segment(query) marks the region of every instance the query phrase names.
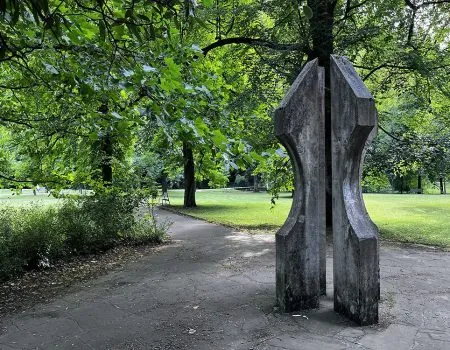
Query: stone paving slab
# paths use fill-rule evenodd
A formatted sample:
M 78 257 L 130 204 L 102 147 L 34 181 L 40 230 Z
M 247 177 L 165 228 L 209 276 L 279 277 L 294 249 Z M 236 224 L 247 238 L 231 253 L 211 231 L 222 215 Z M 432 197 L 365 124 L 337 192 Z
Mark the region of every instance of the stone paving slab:
M 450 253 L 435 250 L 382 244 L 380 260 L 381 284 L 380 325 L 360 328 L 332 311 L 332 276 L 327 277 L 327 296 L 322 298 L 320 309 L 281 315 L 275 308 L 275 266 L 274 237 L 269 235 L 250 235 L 219 226 L 160 210 L 159 215 L 174 222 L 170 232 L 175 241 L 167 246 L 156 248 L 152 254 L 97 279 L 81 284 L 76 290 L 47 304 L 41 304 L 25 312 L 10 316 L 0 321 L 0 350 L 33 349 L 212 349 L 266 350 L 281 349 L 442 350 L 450 350 Z M 331 272 L 332 252 L 330 248 L 327 255 L 327 269 Z

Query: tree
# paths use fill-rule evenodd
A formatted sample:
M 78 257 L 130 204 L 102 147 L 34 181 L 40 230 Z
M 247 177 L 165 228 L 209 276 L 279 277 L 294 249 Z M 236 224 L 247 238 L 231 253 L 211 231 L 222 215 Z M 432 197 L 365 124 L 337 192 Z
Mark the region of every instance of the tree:
M 214 27 L 215 41 L 205 45 L 203 50 L 206 55 L 210 56 L 214 50 L 233 44 L 244 45 L 252 49 L 235 48 L 241 52 L 255 52 L 260 55 L 260 67 L 264 66 L 276 73 L 282 72 L 288 81 L 297 74 L 305 61 L 317 58 L 326 71 L 326 124 L 327 196 L 327 226 L 331 226 L 331 153 L 329 75 L 329 58 L 332 53 L 346 54 L 361 72 L 363 77 L 371 87 L 376 86 L 375 92 L 400 88 L 404 91 L 414 85 L 413 76 L 419 76 L 431 79 L 431 76 L 448 74 L 449 61 L 448 48 L 444 39 L 448 34 L 448 19 L 449 1 L 427 2 L 396 1 L 392 2 L 364 1 L 309 0 L 305 3 L 300 1 L 266 2 L 220 2 L 210 14 L 209 21 Z M 224 10 L 231 7 L 233 11 Z
M 164 69 L 158 69 L 166 64 L 160 57 L 161 53 L 170 54 L 171 44 L 162 34 L 170 36 L 174 28 L 171 20 L 178 10 L 176 1 L 153 2 L 143 1 L 41 1 L 7 1 L 1 9 L 2 19 L 0 24 L 1 58 L 0 87 L 5 90 L 3 96 L 1 123 L 29 137 L 23 139 L 22 152 L 36 164 L 35 171 L 24 175 L 40 181 L 61 182 L 66 185 L 66 180 L 89 181 L 98 177 L 108 184 L 113 180 L 113 173 L 120 173 L 128 149 L 132 146 L 134 134 L 141 123 L 141 116 L 137 109 L 144 98 L 159 103 L 163 97 L 158 81 L 165 82 Z M 30 138 L 40 142 L 30 148 Z M 20 146 L 20 139 L 14 141 Z M 92 151 L 86 152 L 87 146 Z
M 19 178 L 12 168 L 13 161 L 4 156 L 2 174 L 15 180 L 54 182 L 63 186 L 102 179 L 106 183 L 135 178 L 136 172 L 143 171 L 135 160 L 143 154 L 142 145 L 149 145 L 149 151 L 162 155 L 167 169 L 177 169 L 181 165 L 186 165 L 187 206 L 195 204 L 195 181 L 207 179 L 213 184 L 223 184 L 229 171 L 246 168 L 276 172 L 278 144 L 273 136 L 270 115 L 281 99 L 285 90 L 308 60 L 315 58 L 328 69 L 329 53 L 346 54 L 359 70 L 377 99 L 381 114 L 380 123 L 389 134 L 400 136 L 403 132 L 426 139 L 440 140 L 445 136 L 439 127 L 429 132 L 419 126 L 425 120 L 433 119 L 438 124 L 448 122 L 446 102 L 449 95 L 448 15 L 449 1 L 414 2 L 397 0 L 392 2 L 343 0 L 274 1 L 206 0 L 198 3 L 191 1 L 93 1 L 11 0 L 2 3 L 0 26 L 0 90 L 0 123 L 9 133 L 5 147 L 13 147 L 22 165 Z M 412 95 L 415 101 L 400 125 L 393 123 L 400 113 L 391 113 L 396 100 L 409 101 Z M 431 106 L 433 117 L 417 118 L 417 123 L 409 123 Z M 330 179 L 330 132 L 327 136 L 328 179 Z M 401 151 L 415 154 L 408 142 Z M 329 126 L 329 89 L 327 89 L 327 122 Z M 446 159 L 442 152 L 437 152 L 436 159 Z M 330 207 L 330 186 L 328 182 L 328 207 Z

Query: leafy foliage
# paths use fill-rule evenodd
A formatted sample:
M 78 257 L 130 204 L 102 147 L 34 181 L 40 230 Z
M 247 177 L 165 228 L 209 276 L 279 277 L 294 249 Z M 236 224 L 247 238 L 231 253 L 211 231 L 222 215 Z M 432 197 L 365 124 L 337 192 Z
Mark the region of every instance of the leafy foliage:
M 105 0 L 99 1 L 7 0 L 0 7 L 0 136 L 0 174 L 4 186 L 31 186 L 41 184 L 54 188 L 85 186 L 92 187 L 98 182 L 146 184 L 168 176 L 179 180 L 184 162 L 182 152 L 183 145 L 192 150 L 195 166 L 195 179 L 212 187 L 226 185 L 230 172 L 255 170 L 265 177 L 272 189 L 290 188 L 292 175 L 289 164 L 274 157 L 280 147 L 273 135 L 271 115 L 287 88 L 307 60 L 334 52 L 347 55 L 358 69 L 375 96 L 380 110 L 380 124 L 387 133 L 380 136 L 370 155 L 368 167 L 371 176 L 400 175 L 426 169 L 426 174 L 431 180 L 448 171 L 448 103 L 449 91 L 448 18 L 449 2 L 372 1 L 230 1 L 191 1 Z
M 161 242 L 166 232 L 167 224 L 156 222 L 151 208 L 137 215 L 138 208 L 149 194 L 139 191 L 125 193 L 115 188 L 90 196 L 66 198 L 60 207 L 39 207 L 35 206 L 19 208 L 5 207 L 0 212 L 0 280 L 4 280 L 21 273 L 25 269 L 29 269 L 48 266 L 57 259 L 70 255 L 98 252 L 112 247 L 118 244 L 132 244 L 155 243 Z

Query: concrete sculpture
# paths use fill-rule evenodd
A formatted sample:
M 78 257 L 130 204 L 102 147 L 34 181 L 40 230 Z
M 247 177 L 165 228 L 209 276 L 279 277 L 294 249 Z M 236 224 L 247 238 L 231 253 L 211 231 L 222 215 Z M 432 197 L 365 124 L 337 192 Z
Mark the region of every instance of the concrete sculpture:
M 349 61 L 342 57 L 332 56 L 330 70 L 331 92 L 332 173 L 334 266 L 334 310 L 362 325 L 372 324 L 378 322 L 379 280 L 378 231 L 366 212 L 362 198 L 360 184 L 361 170 L 365 144 L 375 136 L 377 117 L 373 99 Z M 315 60 L 307 63 L 275 113 L 275 134 L 289 153 L 295 174 L 295 193 L 291 210 L 286 222 L 276 235 L 276 284 L 277 302 L 281 310 L 286 312 L 318 307 L 320 294 L 325 290 L 325 250 L 326 246 L 325 207 L 325 180 L 330 174 L 325 174 L 325 125 L 324 68 Z
M 379 273 L 378 231 L 366 212 L 361 192 L 360 182 L 365 144 L 375 136 L 377 125 L 377 115 L 373 98 L 348 60 L 342 57 L 332 56 L 331 63 L 331 120 L 332 128 L 333 234 L 334 253 L 333 258 L 334 282 L 334 307 L 337 312 L 343 314 L 362 325 L 378 323 Z
M 291 88 L 275 113 L 275 131 L 276 135 L 287 151 L 290 156 L 295 175 L 295 188 L 292 208 L 287 220 L 276 236 L 276 284 L 278 304 L 285 312 L 301 309 L 318 307 L 320 294 L 320 284 L 325 285 L 325 194 L 323 190 L 325 185 L 324 134 L 324 69 L 318 66 L 318 61 L 314 60 L 308 63 L 297 78 Z

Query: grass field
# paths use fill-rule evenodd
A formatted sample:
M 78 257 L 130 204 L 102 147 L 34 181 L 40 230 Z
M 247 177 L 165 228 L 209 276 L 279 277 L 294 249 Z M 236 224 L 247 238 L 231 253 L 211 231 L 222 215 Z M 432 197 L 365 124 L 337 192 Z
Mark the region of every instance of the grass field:
M 450 248 L 450 195 L 435 195 L 365 194 L 364 198 L 368 212 L 379 228 L 383 238 L 396 241 L 440 246 Z M 266 192 L 257 193 L 233 190 L 199 190 L 196 195 L 198 208 L 182 209 L 183 197 L 183 191 L 174 190 L 169 193 L 172 207 L 178 211 L 212 222 L 220 223 L 245 230 L 275 232 L 285 221 L 291 206 L 291 197 L 287 194 L 280 197 L 275 207 L 271 209 L 270 197 Z
M 450 248 L 450 196 L 434 195 L 365 194 L 364 197 L 367 209 L 371 217 L 379 228 L 383 238 L 396 241 L 434 245 Z M 173 208 L 180 212 L 213 222 L 225 224 L 230 226 L 255 232 L 275 232 L 284 223 L 291 206 L 291 199 L 289 194 L 282 194 L 275 207 L 271 208 L 270 197 L 266 192 L 255 193 L 248 191 L 222 190 L 198 190 L 196 197 L 198 208 L 186 209 L 182 208 L 183 198 L 183 191 L 179 190 L 170 191 L 170 200 Z M 26 190 L 20 195 L 14 194 L 8 190 L 0 190 L 0 206 L 51 205 L 57 204 L 59 200 L 45 194 L 34 196 L 31 190 Z
M 51 196 L 47 193 L 39 193 L 35 196 L 31 190 L 23 190 L 21 194 L 18 194 L 9 190 L 4 189 L 0 189 L 0 206 L 12 206 L 17 207 L 27 205 L 52 205 L 57 204 L 59 200 Z

